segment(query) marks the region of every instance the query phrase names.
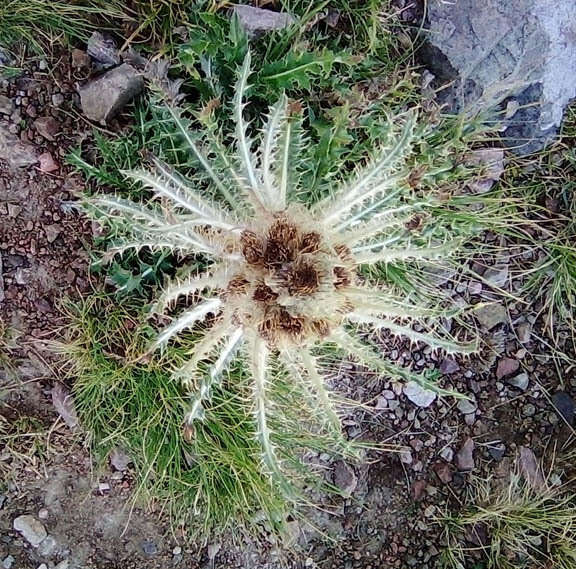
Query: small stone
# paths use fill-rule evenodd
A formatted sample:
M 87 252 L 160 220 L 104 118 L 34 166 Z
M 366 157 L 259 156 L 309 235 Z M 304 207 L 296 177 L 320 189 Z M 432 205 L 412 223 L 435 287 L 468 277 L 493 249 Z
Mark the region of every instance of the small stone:
M 49 517 L 49 513 L 47 509 L 45 508 L 43 508 L 38 511 L 38 517 L 39 519 L 44 520 L 48 518 Z
M 436 399 L 437 395 L 434 391 L 424 388 L 414 381 L 409 381 L 404 387 L 403 391 L 406 397 L 414 404 L 419 407 L 429 407 Z
M 113 467 L 118 471 L 123 472 L 127 470 L 130 463 L 132 463 L 132 459 L 123 448 L 119 447 L 115 447 L 110 454 L 110 462 Z
M 107 483 L 103 482 L 98 484 L 98 491 L 101 493 L 109 492 L 110 490 L 110 485 Z
M 409 465 L 412 464 L 413 460 L 412 454 L 410 450 L 408 449 L 404 449 L 399 452 L 400 460 L 403 464 Z
M 57 564 L 54 569 L 68 569 L 69 567 L 69 560 L 65 559 Z
M 495 265 L 495 266 L 488 268 L 485 272 L 483 276 L 486 281 L 493 286 L 499 288 L 504 288 L 507 282 L 509 274 L 509 270 L 507 265 Z
M 445 484 L 452 482 L 453 476 L 453 468 L 448 463 L 442 462 L 437 462 L 433 467 L 434 472 L 440 481 Z
M 350 497 L 356 488 L 358 483 L 358 480 L 353 468 L 344 461 L 341 460 L 334 463 L 333 480 L 334 485 L 341 490 L 342 494 L 347 497 Z
M 22 143 L 19 138 L 12 133 L 0 121 L 0 160 L 5 160 L 13 168 L 24 168 L 33 164 L 38 161 L 31 147 L 27 144 Z
M 142 542 L 141 547 L 143 552 L 147 555 L 152 556 L 157 554 L 158 552 L 158 548 L 156 544 L 151 540 L 147 539 Z
M 453 461 L 454 452 L 452 448 L 450 447 L 446 447 L 441 450 L 439 454 L 441 458 L 442 458 L 449 463 Z
M 515 327 L 515 331 L 519 342 L 523 344 L 527 343 L 530 341 L 532 329 L 532 325 L 528 322 L 522 322 Z
M 84 113 L 88 119 L 104 124 L 120 111 L 132 100 L 144 90 L 144 80 L 141 74 L 128 64 L 123 64 L 114 68 L 83 86 L 80 90 L 81 105 Z
M 52 557 L 56 552 L 58 548 L 58 544 L 54 537 L 48 535 L 39 545 L 37 549 L 37 553 L 42 557 Z
M 35 106 L 31 104 L 30 104 L 26 107 L 25 112 L 25 114 L 31 118 L 35 118 L 38 116 L 38 112 Z
M 18 217 L 22 210 L 22 207 L 18 205 L 14 204 L 8 203 L 7 206 L 8 217 L 13 218 L 14 218 Z
M 175 546 L 172 551 L 172 554 L 175 555 L 180 555 L 182 552 L 182 547 L 178 546 Z
M 15 559 L 12 555 L 8 555 L 7 557 L 3 559 L 2 564 L 2 569 L 11 569 L 15 560 Z
M 479 281 L 470 281 L 468 284 L 468 288 L 469 294 L 474 295 L 479 295 L 482 291 L 482 283 Z
M 52 95 L 52 103 L 54 107 L 59 107 L 65 102 L 65 98 L 63 94 L 59 93 L 56 93 Z
M 45 152 L 38 157 L 39 166 L 39 170 L 44 173 L 51 173 L 57 171 L 59 167 L 58 163 L 54 159 L 50 152 Z
M 555 393 L 552 397 L 552 401 L 553 405 L 558 413 L 564 420 L 568 425 L 572 426 L 574 422 L 575 412 L 575 405 L 574 400 L 566 393 L 561 391 Z
M 528 404 L 524 406 L 523 411 L 523 415 L 527 417 L 531 417 L 535 415 L 536 411 L 536 407 L 532 404 Z
M 71 56 L 72 66 L 77 69 L 86 69 L 90 68 L 91 63 L 89 57 L 85 51 L 78 49 L 73 49 Z
M 40 71 L 44 71 L 48 69 L 48 65 L 45 59 L 41 59 L 38 64 L 38 67 Z
M 419 501 L 423 498 L 427 485 L 426 479 L 418 479 L 413 482 L 411 487 L 411 491 L 412 497 L 414 501 Z
M 44 232 L 49 243 L 53 243 L 58 237 L 60 234 L 62 230 L 61 226 L 57 225 L 48 225 L 44 226 Z
M 507 380 L 507 383 L 514 387 L 523 391 L 525 391 L 529 384 L 529 377 L 527 373 L 523 372 Z
M 484 305 L 474 311 L 474 313 L 479 322 L 486 330 L 490 330 L 500 324 L 506 323 L 508 319 L 507 310 L 500 304 L 493 303 Z
M 449 375 L 460 371 L 460 365 L 456 361 L 451 358 L 444 358 L 440 364 L 439 371 L 443 374 Z
M 282 13 L 246 5 L 235 5 L 232 11 L 249 36 L 253 36 L 275 30 L 284 29 L 292 25 L 295 21 L 291 15 L 286 13 Z
M 44 138 L 49 141 L 54 141 L 56 136 L 60 131 L 60 124 L 51 115 L 46 117 L 40 117 L 34 121 L 34 126 L 37 132 Z
M 518 360 L 510 358 L 502 358 L 498 363 L 496 372 L 496 376 L 498 380 L 513 374 L 518 371 L 520 364 Z
M 38 569 L 48 569 L 47 565 L 43 563 L 36 568 Z
M 459 399 L 457 406 L 458 409 L 462 414 L 467 415 L 474 413 L 477 409 L 477 404 L 475 396 L 473 395 L 466 399 Z
M 503 442 L 499 442 L 488 446 L 488 451 L 492 458 L 498 462 L 502 460 L 505 454 L 506 448 Z
M 8 97 L 4 95 L 0 95 L 0 114 L 11 115 L 14 109 L 14 105 L 12 100 Z
M 47 532 L 43 524 L 30 515 L 23 515 L 14 519 L 13 524 L 14 529 L 20 533 L 33 547 L 37 547 L 47 536 Z
M 460 471 L 470 471 L 474 470 L 475 466 L 475 462 L 473 456 L 475 446 L 474 439 L 468 438 L 465 442 L 462 447 L 458 452 L 456 456 L 456 462 L 457 466 Z
M 470 152 L 467 157 L 467 161 L 470 165 L 481 166 L 482 170 L 480 178 L 468 183 L 468 187 L 472 193 L 487 193 L 500 178 L 504 171 L 504 151 L 499 148 L 482 148 Z

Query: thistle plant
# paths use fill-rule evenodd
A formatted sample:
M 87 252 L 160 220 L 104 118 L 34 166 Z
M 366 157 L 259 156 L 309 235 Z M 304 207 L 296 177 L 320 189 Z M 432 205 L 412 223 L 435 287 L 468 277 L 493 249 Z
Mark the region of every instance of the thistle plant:
M 249 88 L 250 64 L 249 54 L 239 72 L 233 108 L 235 127 L 234 144 L 226 146 L 214 125 L 195 137 L 177 104 L 168 104 L 167 110 L 198 169 L 188 180 L 160 160 L 154 160 L 153 169 L 126 172 L 155 196 L 147 204 L 102 194 L 88 199 L 91 211 L 123 234 L 108 251 L 109 258 L 129 250 L 169 250 L 190 264 L 186 273 L 168 283 L 153 307 L 154 314 L 177 314 L 160 330 L 149 351 L 162 350 L 184 332 L 193 330 L 195 339 L 188 362 L 173 373 L 190 391 L 190 407 L 184 419 L 186 436 L 193 437 L 195 422 L 204 420 L 213 394 L 233 360 L 240 359 L 251 378 L 253 416 L 265 470 L 276 480 L 284 479 L 283 465 L 271 426 L 271 417 L 280 412 L 271 395 L 277 374 L 284 374 L 312 401 L 325 430 L 342 440 L 339 408 L 325 381 L 320 356 L 323 344 L 330 344 L 359 363 L 391 378 L 417 382 L 432 389 L 432 381 L 387 362 L 367 339 L 369 332 L 381 331 L 450 352 L 468 352 L 475 349 L 438 330 L 433 323 L 446 313 L 436 307 L 420 306 L 391 288 L 383 287 L 363 277 L 362 268 L 386 263 L 433 261 L 453 253 L 461 241 L 447 229 L 435 227 L 426 210 L 438 201 L 432 196 L 420 196 L 413 188 L 411 157 L 417 136 L 416 111 L 392 119 L 387 140 L 366 162 L 333 183 L 329 194 L 313 199 L 302 185 L 303 155 L 307 142 L 303 134 L 301 106 L 283 97 L 271 107 L 258 141 L 251 139 L 254 132 L 245 117 L 245 99 Z M 420 332 L 411 326 L 417 320 Z

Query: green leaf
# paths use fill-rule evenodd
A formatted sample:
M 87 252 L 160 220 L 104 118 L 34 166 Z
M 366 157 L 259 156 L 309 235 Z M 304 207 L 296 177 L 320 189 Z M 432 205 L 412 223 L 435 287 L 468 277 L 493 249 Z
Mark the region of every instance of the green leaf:
M 290 52 L 280 60 L 266 64 L 257 75 L 257 80 L 267 86 L 280 90 L 293 88 L 310 89 L 313 78 L 318 76 L 324 78 L 329 76 L 335 63 L 348 63 L 345 59 L 329 50 L 323 50 L 319 52 L 304 52 L 298 53 Z

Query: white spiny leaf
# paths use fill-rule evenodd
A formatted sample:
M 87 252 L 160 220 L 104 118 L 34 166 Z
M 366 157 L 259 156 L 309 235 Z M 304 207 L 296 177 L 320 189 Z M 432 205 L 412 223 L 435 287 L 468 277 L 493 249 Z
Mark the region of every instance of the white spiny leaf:
M 209 176 L 213 183 L 225 198 L 233 210 L 237 210 L 237 206 L 239 197 L 231 194 L 227 185 L 218 175 L 211 165 L 209 161 L 192 138 L 191 134 L 181 116 L 179 111 L 171 106 L 167 107 L 177 128 L 193 154 Z
M 356 338 L 341 328 L 332 333 L 329 340 L 333 342 L 342 350 L 371 369 L 383 373 L 389 377 L 406 381 L 415 381 L 424 388 L 432 390 L 442 396 L 448 396 L 461 398 L 463 396 L 454 391 L 442 389 L 435 383 L 431 381 L 421 374 L 416 374 L 393 364 L 385 360 L 369 346 Z
M 233 358 L 242 340 L 243 332 L 241 328 L 237 328 L 226 341 L 217 360 L 208 374 L 203 374 L 200 386 L 194 395 L 190 409 L 187 414 L 186 420 L 189 425 L 196 420 L 204 418 L 204 404 L 211 400 L 214 387 L 220 384 L 223 373 L 229 363 Z
M 389 249 L 385 248 L 379 251 L 369 251 L 355 255 L 356 261 L 360 264 L 373 264 L 381 262 L 386 263 L 404 260 L 430 260 L 443 258 L 454 252 L 460 244 L 459 240 L 441 245 L 432 247 L 414 247 L 402 249 Z
M 147 222 L 152 226 L 162 226 L 167 224 L 167 220 L 159 215 L 158 212 L 140 203 L 114 196 L 99 195 L 88 199 L 87 202 L 101 212 L 109 215 L 114 213 L 121 214 L 120 217 L 127 216 L 133 220 L 138 220 Z
M 409 327 L 398 324 L 390 320 L 367 315 L 360 313 L 354 312 L 347 315 L 348 319 L 354 322 L 365 324 L 369 324 L 373 329 L 386 329 L 396 335 L 402 335 L 413 341 L 423 342 L 434 348 L 439 348 L 449 353 L 471 353 L 477 350 L 476 344 L 463 344 L 449 339 L 445 339 L 432 334 L 421 333 L 415 331 Z
M 204 320 L 209 313 L 217 313 L 222 303 L 220 299 L 215 298 L 203 302 L 193 308 L 186 311 L 171 324 L 163 329 L 158 336 L 151 349 L 154 350 L 160 347 L 165 347 L 169 340 L 179 333 L 194 326 L 198 322 Z
M 157 170 L 161 175 L 154 175 L 153 173 L 143 170 L 133 170 L 124 173 L 134 180 L 140 181 L 146 187 L 150 189 L 158 196 L 165 197 L 172 201 L 175 205 L 183 208 L 197 215 L 205 220 L 207 225 L 212 225 L 226 229 L 232 229 L 236 226 L 231 219 L 226 219 L 225 213 L 218 213 L 210 206 L 206 203 L 200 195 L 195 192 L 174 174 L 168 179 L 164 173 L 166 170 Z
M 184 280 L 171 282 L 169 286 L 164 290 L 157 303 L 157 307 L 158 311 L 162 311 L 167 306 L 182 296 L 188 296 L 207 289 L 211 289 L 217 287 L 222 287 L 226 285 L 226 277 L 227 275 L 225 271 L 216 271 L 206 274 L 202 274 L 195 276 L 190 276 Z
M 244 119 L 243 113 L 244 107 L 244 97 L 248 87 L 248 79 L 251 72 L 250 67 L 251 57 L 248 51 L 239 74 L 234 101 L 234 116 L 236 128 L 236 146 L 240 161 L 242 165 L 243 173 L 248 183 L 250 194 L 256 208 L 260 208 L 266 204 L 266 195 L 261 182 L 258 177 L 255 165 L 256 161 L 252 153 L 250 140 L 247 133 L 248 127 Z
M 401 132 L 391 148 L 385 148 L 380 151 L 380 157 L 370 165 L 362 169 L 351 183 L 347 184 L 337 192 L 332 204 L 327 207 L 324 219 L 328 225 L 337 223 L 356 206 L 370 199 L 374 198 L 383 192 L 392 188 L 402 180 L 402 176 L 395 178 L 393 172 L 406 156 L 410 150 L 416 118 L 416 113 L 410 112 L 406 119 Z M 326 208 L 326 204 L 323 204 L 322 209 Z
M 285 191 L 283 198 L 282 189 L 277 186 L 273 173 L 274 166 L 277 159 L 279 130 L 286 118 L 285 114 L 287 101 L 286 97 L 282 96 L 275 105 L 271 107 L 267 122 L 264 129 L 261 147 L 259 152 L 262 166 L 263 186 L 267 196 L 267 204 L 274 210 L 282 210 L 285 206 Z

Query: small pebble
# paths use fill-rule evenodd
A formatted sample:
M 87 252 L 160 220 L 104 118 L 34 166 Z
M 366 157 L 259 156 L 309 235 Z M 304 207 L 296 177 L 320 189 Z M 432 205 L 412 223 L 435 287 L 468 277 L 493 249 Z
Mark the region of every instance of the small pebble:
M 471 414 L 476 411 L 478 407 L 476 401 L 474 396 L 468 399 L 460 399 L 458 402 L 457 407 L 460 412 L 465 415 Z
M 536 412 L 536 407 L 532 404 L 528 404 L 524 406 L 523 410 L 523 414 L 524 416 L 529 417 L 534 416 Z

